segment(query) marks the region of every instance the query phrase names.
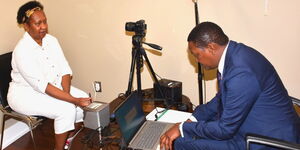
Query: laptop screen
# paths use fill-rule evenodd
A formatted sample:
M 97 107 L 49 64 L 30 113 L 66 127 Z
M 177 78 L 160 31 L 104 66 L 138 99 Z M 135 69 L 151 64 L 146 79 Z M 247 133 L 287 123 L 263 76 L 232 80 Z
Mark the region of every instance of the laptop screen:
M 115 112 L 115 116 L 121 131 L 122 136 L 127 145 L 128 145 L 131 140 L 141 126 L 145 121 L 145 118 L 144 113 L 142 109 L 142 105 L 141 100 L 142 102 L 142 97 L 137 94 L 137 92 L 132 92 L 127 98 Z

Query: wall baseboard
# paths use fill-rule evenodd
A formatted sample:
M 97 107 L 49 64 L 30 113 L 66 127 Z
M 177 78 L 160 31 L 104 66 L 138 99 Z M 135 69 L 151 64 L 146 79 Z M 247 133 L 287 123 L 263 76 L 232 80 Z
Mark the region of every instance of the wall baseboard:
M 9 145 L 11 144 L 24 135 L 28 132 L 29 132 L 29 128 L 26 123 L 19 121 L 16 120 L 11 118 L 5 121 L 5 128 L 4 133 L 3 144 L 2 148 L 4 149 L 5 148 Z

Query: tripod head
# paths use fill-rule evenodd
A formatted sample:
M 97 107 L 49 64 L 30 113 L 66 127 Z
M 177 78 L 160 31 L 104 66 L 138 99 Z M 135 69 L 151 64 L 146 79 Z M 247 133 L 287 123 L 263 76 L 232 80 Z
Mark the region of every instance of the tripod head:
M 143 39 L 144 41 L 144 36 L 136 35 L 135 34 L 132 38 L 132 43 L 135 49 L 136 48 L 141 48 L 142 47 Z
M 144 37 L 138 36 L 139 35 L 134 35 L 132 38 L 132 44 L 133 44 L 135 48 L 141 48 L 143 43 L 144 44 L 145 44 L 151 47 L 152 48 L 156 49 L 157 50 L 162 50 L 162 47 L 158 45 L 150 43 L 144 42 L 143 41 Z
M 140 20 L 136 22 L 127 22 L 125 25 L 125 30 L 130 32 L 134 32 L 135 34 L 132 38 L 132 43 L 134 46 L 134 47 L 138 48 L 142 47 L 142 42 L 146 34 L 147 25 L 146 25 L 144 20 Z

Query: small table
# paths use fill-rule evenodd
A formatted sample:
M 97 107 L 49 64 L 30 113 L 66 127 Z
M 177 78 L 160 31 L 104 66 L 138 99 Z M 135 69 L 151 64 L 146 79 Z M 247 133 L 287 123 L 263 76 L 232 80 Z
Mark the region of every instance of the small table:
M 150 113 L 156 107 L 165 107 L 164 101 L 158 101 L 154 99 L 154 95 L 153 88 L 148 88 L 150 89 L 146 89 L 142 90 L 143 98 L 144 98 L 143 105 L 143 111 L 146 113 Z M 193 106 L 188 97 L 184 95 L 182 95 L 182 104 L 174 104 L 170 106 L 170 109 L 179 110 L 183 111 L 192 112 L 192 106 Z M 110 113 L 112 114 L 119 105 L 126 99 L 125 95 L 122 95 L 110 102 Z
M 99 139 L 99 135 L 97 131 L 88 128 L 84 128 L 75 138 L 71 146 L 70 150 L 100 150 L 98 149 L 107 150 L 118 150 L 120 149 L 118 141 L 115 140 L 107 143 L 102 144 L 105 146 L 101 147 L 100 146 Z M 142 90 L 143 95 L 144 99 L 146 99 L 143 103 L 143 109 L 146 114 L 151 112 L 156 107 L 164 107 L 164 102 L 162 101 L 153 101 L 151 100 L 154 96 L 152 87 L 151 89 L 148 89 Z M 103 133 L 106 134 L 112 134 L 111 138 L 120 138 L 121 134 L 118 125 L 116 121 L 112 121 L 106 129 L 104 129 Z M 126 100 L 126 99 L 125 95 L 122 95 L 111 101 L 109 105 L 110 109 L 110 114 L 114 114 L 113 113 L 116 109 L 122 102 Z M 183 95 L 182 98 L 182 102 L 185 106 L 186 111 L 191 112 L 192 112 L 192 104 L 187 96 Z M 177 105 L 173 105 L 169 108 L 178 110 L 179 109 L 183 106 Z M 88 139 L 90 135 L 90 143 L 85 143 L 84 139 Z

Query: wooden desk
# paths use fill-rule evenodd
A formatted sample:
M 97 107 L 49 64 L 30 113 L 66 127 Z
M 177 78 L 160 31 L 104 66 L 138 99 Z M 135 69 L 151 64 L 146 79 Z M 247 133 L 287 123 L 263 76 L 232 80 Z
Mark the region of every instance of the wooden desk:
M 118 150 L 120 149 L 119 145 L 119 141 L 116 139 L 119 139 L 121 135 L 119 128 L 116 122 L 114 121 L 110 123 L 108 128 L 104 129 L 103 133 L 105 138 L 108 135 L 113 135 L 110 137 L 115 139 L 116 140 L 111 140 L 108 142 L 103 144 L 103 147 L 100 147 L 101 145 L 99 141 L 99 133 L 96 131 L 91 129 L 85 128 L 77 135 L 72 144 L 70 150 L 101 150 L 99 149 L 106 150 Z M 146 114 L 152 111 L 156 106 L 163 107 L 164 107 L 164 103 L 160 101 L 144 101 L 143 104 L 143 109 Z M 126 96 L 119 96 L 119 97 L 110 102 L 109 106 L 110 108 L 110 114 L 112 114 L 121 103 L 126 100 Z M 182 101 L 187 107 L 187 111 L 191 112 L 192 110 L 192 105 L 188 97 L 183 95 L 182 100 Z M 143 91 L 143 97 L 146 99 L 151 100 L 152 97 L 153 99 L 153 90 L 151 89 L 146 89 L 144 90 Z M 178 109 L 179 105 L 173 105 L 172 104 L 171 109 Z M 86 143 L 88 136 L 91 138 L 90 142 Z
M 152 88 L 148 89 L 142 90 L 144 100 L 143 103 L 143 109 L 145 113 L 149 113 L 150 112 L 156 107 L 165 107 L 163 101 L 154 101 L 156 100 L 152 98 L 154 97 L 153 89 Z M 110 112 L 112 115 L 113 111 L 127 98 L 124 96 L 119 96 L 119 97 L 115 99 L 111 102 L 110 103 Z M 192 112 L 192 104 L 187 96 L 183 95 L 182 96 L 182 102 L 185 106 L 186 104 L 186 109 L 182 111 Z M 180 108 L 181 106 L 177 104 L 175 104 L 170 106 L 170 109 L 178 110 L 182 110 Z

